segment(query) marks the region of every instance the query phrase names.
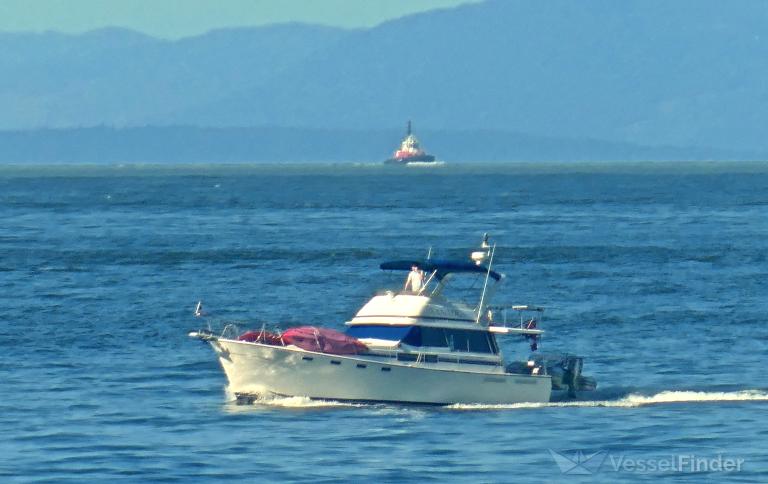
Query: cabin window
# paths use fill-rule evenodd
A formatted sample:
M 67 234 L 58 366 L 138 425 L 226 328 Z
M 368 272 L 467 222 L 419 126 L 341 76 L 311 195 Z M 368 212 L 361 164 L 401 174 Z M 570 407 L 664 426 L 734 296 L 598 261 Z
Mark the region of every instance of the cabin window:
M 416 347 L 449 347 L 452 351 L 463 352 L 488 353 L 494 354 L 498 353 L 498 349 L 492 336 L 487 331 L 444 328 L 438 328 L 423 326 L 414 328 L 401 342 Z
M 397 326 L 375 325 L 356 325 L 348 327 L 346 334 L 355 338 L 368 338 L 392 341 L 398 341 L 402 340 L 412 327 L 410 326 Z
M 438 359 L 437 355 L 433 355 L 416 353 L 398 353 L 397 358 L 400 361 L 409 361 L 427 363 L 437 363 Z
M 490 334 L 487 335 L 490 344 L 492 353 L 494 354 L 498 354 L 499 352 L 498 344 L 494 335 Z
M 423 327 L 415 326 L 402 341 L 404 343 L 409 345 L 418 347 L 422 346 L 433 347 L 450 347 L 450 343 L 446 334 L 443 328 L 437 328 Z
M 446 330 L 442 328 L 437 328 L 421 327 L 421 346 L 436 347 L 451 347 L 451 339 L 450 330 Z
M 416 347 L 427 347 L 448 348 L 452 351 L 498 354 L 498 347 L 493 336 L 488 331 L 430 327 L 426 326 L 396 326 L 374 325 L 356 325 L 348 328 L 346 334 L 356 338 L 369 338 L 393 341 L 400 341 L 405 344 Z
M 459 351 L 464 351 L 484 353 L 493 353 L 492 347 L 489 341 L 488 333 L 483 331 L 465 331 L 464 339 L 463 337 L 460 342 L 462 349 L 456 348 Z M 465 346 L 467 350 L 463 350 Z

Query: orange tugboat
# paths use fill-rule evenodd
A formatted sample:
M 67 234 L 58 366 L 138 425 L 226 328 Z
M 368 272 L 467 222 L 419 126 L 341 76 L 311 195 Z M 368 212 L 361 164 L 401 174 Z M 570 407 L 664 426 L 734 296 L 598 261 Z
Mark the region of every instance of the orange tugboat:
M 386 164 L 431 164 L 436 162 L 435 156 L 428 154 L 420 148 L 419 140 L 412 134 L 411 127 L 411 122 L 409 119 L 407 126 L 407 132 L 406 136 L 401 143 L 400 147 L 394 154 L 392 158 L 385 160 Z

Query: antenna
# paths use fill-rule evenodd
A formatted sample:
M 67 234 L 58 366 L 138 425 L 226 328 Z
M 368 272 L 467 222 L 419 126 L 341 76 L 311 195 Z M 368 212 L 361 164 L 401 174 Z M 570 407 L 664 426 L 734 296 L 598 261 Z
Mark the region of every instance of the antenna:
M 432 250 L 432 246 L 430 246 L 428 250 L 428 254 L 427 255 L 426 260 L 430 260 L 431 258 Z
M 487 290 L 488 282 L 495 253 L 496 244 L 494 243 L 490 251 L 490 257 L 485 279 L 483 289 L 476 319 L 476 324 L 479 324 L 480 319 L 483 312 L 483 308 L 485 297 Z
M 482 263 L 489 254 L 490 245 L 488 244 L 489 237 L 488 233 L 484 233 L 481 245 L 479 251 L 474 251 L 470 254 L 470 258 L 478 265 L 481 265 Z
M 411 135 L 411 120 L 408 120 L 407 125 L 407 135 Z

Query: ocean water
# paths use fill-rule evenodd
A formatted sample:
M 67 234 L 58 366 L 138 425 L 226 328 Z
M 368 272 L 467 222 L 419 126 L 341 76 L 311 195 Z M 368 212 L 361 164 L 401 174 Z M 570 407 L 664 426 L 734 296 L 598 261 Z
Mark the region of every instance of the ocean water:
M 0 166 L 0 475 L 1 481 L 196 481 L 549 482 L 702 481 L 757 482 L 768 480 L 768 165 L 739 163 L 609 164 L 499 164 L 409 168 L 368 165 L 110 166 Z M 249 327 L 313 324 L 340 328 L 375 290 L 393 281 L 377 269 L 382 259 L 424 256 L 430 246 L 439 257 L 464 257 L 485 231 L 499 244 L 495 267 L 508 275 L 496 301 L 547 306 L 541 351 L 567 350 L 586 356 L 585 372 L 598 378 L 599 389 L 576 400 L 537 404 L 430 407 L 315 402 L 299 397 L 236 405 L 210 347 L 186 336 L 202 324 L 191 315 L 200 298 L 213 318 Z M 527 355 L 525 342 L 501 340 L 506 354 Z

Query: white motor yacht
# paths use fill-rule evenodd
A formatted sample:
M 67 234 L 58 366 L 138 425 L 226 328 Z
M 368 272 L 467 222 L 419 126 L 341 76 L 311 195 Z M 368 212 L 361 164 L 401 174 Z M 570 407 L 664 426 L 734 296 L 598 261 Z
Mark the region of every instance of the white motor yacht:
M 231 391 L 246 401 L 265 396 L 302 396 L 318 399 L 370 402 L 393 402 L 413 404 L 445 404 L 468 403 L 503 404 L 526 402 L 549 402 L 554 390 L 566 391 L 573 397 L 577 391 L 594 389 L 594 380 L 581 376 L 582 359 L 578 357 L 548 357 L 536 355 L 537 344 L 544 331 L 538 327 L 543 309 L 532 306 L 493 306 L 489 303 L 495 287 L 503 281 L 503 275 L 491 269 L 495 249 L 485 241 L 480 251 L 472 252 L 472 260 L 454 261 L 433 259 L 392 261 L 381 264 L 383 270 L 416 272 L 421 280 L 406 290 L 386 290 L 374 295 L 346 325 L 346 333 L 312 327 L 290 329 L 278 334 L 264 330 L 240 333 L 228 325 L 222 333 L 216 334 L 210 328 L 190 333 L 192 337 L 207 341 L 215 351 L 227 377 Z M 506 364 L 496 336 L 516 337 L 533 350 L 535 356 Z M 462 280 L 474 282 L 476 303 L 469 304 L 451 296 L 451 286 L 462 286 Z M 507 311 L 520 312 L 513 325 L 507 322 Z

